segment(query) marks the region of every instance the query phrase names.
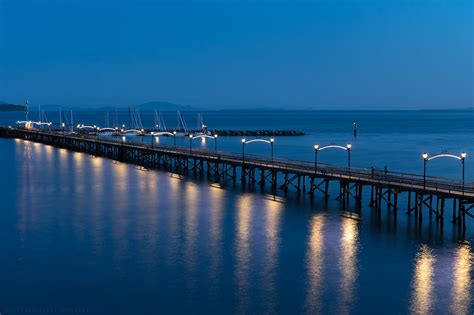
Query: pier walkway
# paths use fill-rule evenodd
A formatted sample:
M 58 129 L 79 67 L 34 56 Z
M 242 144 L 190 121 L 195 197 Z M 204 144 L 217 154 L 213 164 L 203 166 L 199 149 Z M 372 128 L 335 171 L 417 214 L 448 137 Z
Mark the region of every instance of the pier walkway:
M 15 127 L 0 127 L 0 136 L 33 141 L 135 164 L 150 168 L 160 168 L 179 174 L 187 175 L 191 172 L 215 182 L 232 181 L 240 181 L 242 185 L 259 185 L 263 189 L 268 186 L 274 194 L 278 188 L 286 192 L 293 189 L 299 194 L 308 194 L 311 199 L 319 192 L 328 201 L 330 182 L 338 182 L 339 193 L 336 197 L 345 209 L 352 198 L 361 209 L 364 188 L 370 189 L 370 198 L 369 205 L 379 211 L 385 205 L 396 214 L 399 207 L 398 198 L 401 193 L 406 194 L 406 213 L 414 214 L 421 223 L 423 212 L 428 212 L 429 216 L 435 215 L 437 221 L 444 222 L 448 199 L 452 214 L 451 221 L 466 228 L 466 216 L 473 217 L 474 199 L 474 183 L 444 178 L 388 171 L 372 168 L 347 167 L 301 161 L 233 153 L 197 148 L 147 143 L 138 141 L 123 140 L 122 137 L 100 137 L 92 135 L 69 134 L 58 131 L 29 130 Z

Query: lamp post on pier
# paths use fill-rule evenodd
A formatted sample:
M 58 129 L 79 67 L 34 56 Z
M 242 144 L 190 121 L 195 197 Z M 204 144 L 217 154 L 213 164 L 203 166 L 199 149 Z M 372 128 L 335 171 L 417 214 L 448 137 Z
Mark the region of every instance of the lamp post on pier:
M 318 151 L 322 151 L 328 149 L 336 149 L 343 150 L 347 151 L 347 164 L 348 170 L 350 173 L 351 161 L 351 150 L 352 146 L 349 142 L 346 146 L 344 146 L 332 144 L 321 147 L 320 148 L 319 144 L 314 145 L 315 159 L 315 173 L 317 170 L 317 165 Z
M 191 155 L 192 151 L 192 142 L 193 138 L 192 134 L 189 134 L 189 152 Z
M 214 150 L 217 155 L 217 141 L 218 135 L 216 134 L 214 134 L 214 149 L 216 150 Z
M 461 174 L 462 182 L 461 180 L 462 188 L 462 195 L 464 195 L 464 189 L 465 183 L 464 185 L 465 177 L 465 158 L 467 157 L 467 153 L 463 152 L 459 155 L 452 154 L 447 152 L 445 152 L 431 156 L 426 152 L 425 151 L 422 155 L 424 161 L 423 172 L 423 190 L 427 189 L 426 188 L 427 165 L 427 162 L 434 159 L 441 158 L 452 158 L 457 159 L 461 161 Z
M 246 139 L 244 138 L 240 141 L 242 141 L 242 163 L 244 166 L 245 160 L 245 147 Z
M 265 143 L 270 144 L 271 148 L 271 160 L 273 164 L 274 156 L 274 138 L 271 138 L 268 140 L 258 138 L 247 141 L 244 137 L 242 140 L 242 146 L 243 144 L 242 151 L 242 160 L 245 161 L 245 145 L 248 144 L 255 142 L 261 142 Z
M 173 141 L 175 147 L 176 145 L 176 133 L 178 132 L 174 131 L 173 132 Z
M 316 175 L 317 172 L 317 166 L 318 158 L 319 144 L 315 144 L 314 147 L 314 169 Z

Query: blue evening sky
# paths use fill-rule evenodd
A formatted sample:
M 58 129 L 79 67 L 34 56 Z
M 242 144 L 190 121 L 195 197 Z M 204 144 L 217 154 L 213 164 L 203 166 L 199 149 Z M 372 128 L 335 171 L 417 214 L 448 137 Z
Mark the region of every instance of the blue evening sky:
M 268 1 L 114 0 L 0 0 L 0 101 L 19 103 L 28 98 L 32 104 L 97 105 L 131 105 L 151 101 L 167 101 L 209 108 L 246 108 L 254 106 L 324 109 L 392 109 L 419 108 L 454 108 L 474 106 L 474 0 L 422 1 L 350 1 Z

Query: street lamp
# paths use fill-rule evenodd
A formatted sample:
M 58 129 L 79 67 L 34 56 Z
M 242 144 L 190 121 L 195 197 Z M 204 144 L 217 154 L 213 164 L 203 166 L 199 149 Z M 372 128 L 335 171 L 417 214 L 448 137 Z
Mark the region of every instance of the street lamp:
M 350 155 L 352 145 L 350 143 L 346 145 L 347 150 L 348 154 L 348 167 L 350 173 L 351 161 L 351 153 Z
M 317 161 L 319 148 L 319 144 L 315 144 L 314 147 L 314 168 L 316 174 L 317 172 Z
M 271 160 L 273 164 L 274 150 L 274 138 L 272 138 L 270 139 L 271 151 Z
M 154 132 L 150 132 L 151 136 L 151 140 L 152 148 L 153 150 L 154 144 L 154 140 L 155 142 L 154 136 Z
M 467 153 L 466 152 L 462 152 L 460 156 L 461 157 L 462 169 L 462 195 L 464 196 L 465 177 L 465 158 L 467 157 Z
M 242 143 L 242 162 L 244 165 L 245 161 L 245 147 L 246 139 L 244 138 L 241 139 Z
M 217 153 L 217 141 L 218 135 L 216 134 L 214 134 L 214 139 L 215 149 L 215 153 Z
M 423 182 L 423 189 L 427 188 L 426 187 L 426 176 L 427 162 L 433 159 L 440 158 L 452 158 L 457 159 L 461 161 L 462 175 L 462 193 L 464 196 L 464 191 L 465 169 L 465 158 L 467 157 L 467 153 L 463 151 L 460 155 L 456 155 L 445 152 L 431 156 L 426 152 L 425 151 L 422 155 L 424 161 Z
M 192 134 L 189 134 L 189 141 L 190 139 L 189 146 L 189 152 L 191 155 L 192 151 L 192 142 L 193 138 Z
M 176 133 L 178 132 L 174 131 L 173 132 L 173 138 L 174 146 L 176 146 Z
M 63 121 L 61 124 L 63 134 L 63 138 L 65 135 L 65 124 Z
M 423 174 L 423 190 L 427 189 L 426 188 L 426 173 L 427 163 L 429 156 L 427 152 L 424 152 L 422 155 L 424 161 Z
M 350 143 L 345 146 L 337 145 L 333 144 L 320 147 L 319 144 L 314 145 L 315 155 L 315 165 L 317 162 L 317 155 L 318 151 L 321 151 L 332 148 L 342 150 L 346 150 L 348 153 L 347 165 L 349 170 L 350 170 L 351 162 L 351 156 L 350 152 L 351 152 L 352 145 Z

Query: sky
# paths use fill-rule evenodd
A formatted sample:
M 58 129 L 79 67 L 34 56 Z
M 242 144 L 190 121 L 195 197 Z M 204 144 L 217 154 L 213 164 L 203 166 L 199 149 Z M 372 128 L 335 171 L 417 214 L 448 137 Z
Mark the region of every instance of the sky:
M 79 106 L 134 105 L 150 101 L 166 101 L 209 109 L 266 107 L 292 109 L 445 109 L 474 106 L 474 0 L 364 1 L 349 0 L 311 1 L 232 0 L 228 1 L 172 0 L 0 0 L 0 100 L 20 104 L 27 98 L 33 104 L 57 104 Z

